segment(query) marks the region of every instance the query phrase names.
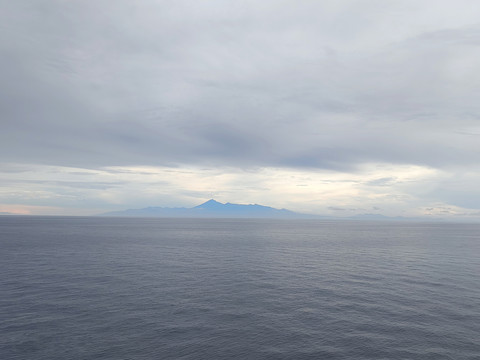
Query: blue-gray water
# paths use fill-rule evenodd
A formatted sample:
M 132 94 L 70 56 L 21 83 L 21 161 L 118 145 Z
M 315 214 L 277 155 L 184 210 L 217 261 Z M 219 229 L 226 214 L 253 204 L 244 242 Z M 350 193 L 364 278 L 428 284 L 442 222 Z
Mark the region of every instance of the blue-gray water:
M 144 219 L 43 217 L 3 217 L 0 221 L 0 359 L 347 359 L 480 359 L 480 225 L 320 221 Z

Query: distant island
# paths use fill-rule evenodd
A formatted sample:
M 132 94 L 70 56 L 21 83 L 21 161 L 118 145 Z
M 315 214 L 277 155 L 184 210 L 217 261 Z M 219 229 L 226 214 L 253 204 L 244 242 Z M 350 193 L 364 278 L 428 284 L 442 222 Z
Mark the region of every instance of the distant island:
M 197 206 L 189 208 L 183 207 L 149 207 L 138 209 L 130 209 L 104 213 L 96 216 L 115 217 L 141 217 L 186 218 L 240 218 L 305 219 L 344 220 L 371 221 L 437 221 L 442 219 L 409 218 L 399 216 L 395 217 L 391 217 L 378 214 L 359 214 L 348 217 L 325 216 L 299 213 L 285 209 L 277 209 L 272 207 L 255 204 L 249 204 L 221 203 L 213 199 L 211 199 Z
M 242 205 L 244 204 L 222 203 L 211 199 L 197 206 L 190 208 L 180 207 L 176 208 L 160 207 L 150 207 L 139 209 L 129 209 L 121 211 L 108 212 L 98 215 L 102 216 L 145 217 L 171 217 L 194 218 L 285 218 L 318 218 L 320 216 L 303 214 L 298 213 L 285 209 L 276 209 L 271 207 L 255 204 Z

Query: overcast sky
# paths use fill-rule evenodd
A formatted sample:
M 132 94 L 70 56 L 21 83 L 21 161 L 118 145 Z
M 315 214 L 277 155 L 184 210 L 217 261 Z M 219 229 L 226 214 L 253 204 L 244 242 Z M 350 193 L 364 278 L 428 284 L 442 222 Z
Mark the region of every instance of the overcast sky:
M 480 1 L 474 0 L 389 0 L 339 0 L 323 1 L 241 0 L 142 1 L 121 0 L 0 0 L 0 212 L 43 214 L 93 214 L 109 210 L 155 206 L 194 206 L 212 197 L 223 202 L 256 203 L 303 212 L 339 216 L 367 213 L 408 216 L 432 216 L 480 220 Z

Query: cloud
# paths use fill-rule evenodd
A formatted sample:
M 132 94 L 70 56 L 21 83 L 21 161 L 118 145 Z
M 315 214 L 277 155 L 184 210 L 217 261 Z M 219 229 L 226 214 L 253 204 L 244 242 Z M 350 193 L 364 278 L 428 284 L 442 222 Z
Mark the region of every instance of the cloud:
M 367 185 L 372 186 L 387 186 L 392 185 L 395 181 L 396 179 L 392 177 L 383 177 L 385 178 L 381 178 L 372 180 L 366 182 Z
M 426 196 L 421 185 L 413 186 L 380 172 L 365 179 L 357 178 L 372 164 L 384 164 L 393 168 L 432 169 L 459 176 L 478 164 L 479 102 L 480 27 L 476 15 L 480 9 L 478 1 L 368 1 L 230 1 L 210 0 L 200 4 L 192 1 L 144 1 L 138 4 L 123 0 L 94 2 L 49 0 L 2 2 L 0 76 L 5 85 L 0 88 L 0 149 L 3 161 L 13 170 L 31 164 L 64 168 L 79 168 L 71 171 L 100 171 L 84 180 L 81 174 L 68 180 L 31 178 L 39 186 L 67 200 L 69 188 L 108 188 L 109 201 L 114 201 L 109 188 L 121 185 L 104 184 L 105 169 L 143 169 L 147 167 L 177 170 L 203 168 L 262 174 L 263 169 L 278 169 L 316 176 L 317 172 L 333 171 L 349 175 L 336 178 L 337 189 L 343 189 L 345 178 L 355 178 L 364 193 L 398 199 L 392 189 L 402 189 L 401 196 L 424 196 L 471 207 L 453 187 L 448 199 L 438 191 Z M 157 200 L 182 202 L 189 196 L 176 193 Z M 187 189 L 184 194 L 205 194 L 203 189 Z M 464 191 L 474 189 L 472 179 Z M 237 183 L 249 183 L 247 176 Z M 341 191 L 330 189 L 341 198 Z
M 198 163 L 246 166 L 277 166 L 346 169 L 365 162 L 384 162 L 420 164 L 438 167 L 461 163 L 468 165 L 476 160 L 470 153 L 475 141 L 452 131 L 475 126 L 478 106 L 473 90 L 480 85 L 475 75 L 480 54 L 480 28 L 468 23 L 457 29 L 446 29 L 435 23 L 430 24 L 431 31 L 421 32 L 418 16 L 408 30 L 389 27 L 385 23 L 397 11 L 410 16 L 414 6 L 388 5 L 374 2 L 362 9 L 353 2 L 316 4 L 236 3 L 232 8 L 215 1 L 205 8 L 194 6 L 189 2 L 146 2 L 143 6 L 120 2 L 91 3 L 46 1 L 36 5 L 18 2 L 6 4 L 12 16 L 4 25 L 11 35 L 2 39 L 6 56 L 0 65 L 2 76 L 10 85 L 2 89 L 4 129 L 1 149 L 8 152 L 10 161 L 87 166 Z M 426 17 L 424 5 L 417 7 Z M 462 13 L 466 23 L 471 17 Z M 376 34 L 378 28 L 386 31 Z
M 319 214 L 337 214 L 340 208 L 346 217 L 366 208 L 381 207 L 387 214 L 401 214 L 417 215 L 422 212 L 424 187 L 430 187 L 433 179 L 439 176 L 438 172 L 426 168 L 407 166 L 390 166 L 369 164 L 354 174 L 328 170 L 318 171 L 278 168 L 262 168 L 243 170 L 236 167 L 184 167 L 177 169 L 169 167 L 111 167 L 87 171 L 55 166 L 33 166 L 29 172 L 19 173 L 0 173 L 0 180 L 4 185 L 0 191 L 1 203 L 40 206 L 64 207 L 66 213 L 85 214 L 85 208 L 93 214 L 108 210 L 154 206 L 194 206 L 212 197 L 223 202 L 267 204 L 278 208 L 288 208 L 299 212 Z M 369 182 L 376 181 L 381 174 L 391 174 L 397 181 L 378 187 L 374 193 Z M 439 202 L 428 200 L 433 206 Z

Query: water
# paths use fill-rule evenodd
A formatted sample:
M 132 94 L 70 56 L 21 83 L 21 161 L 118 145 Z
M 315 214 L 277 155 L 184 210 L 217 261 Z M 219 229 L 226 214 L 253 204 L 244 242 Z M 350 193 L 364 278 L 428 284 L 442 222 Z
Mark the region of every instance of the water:
M 0 359 L 349 359 L 480 359 L 480 225 L 319 221 L 150 219 L 30 217 L 0 217 Z

